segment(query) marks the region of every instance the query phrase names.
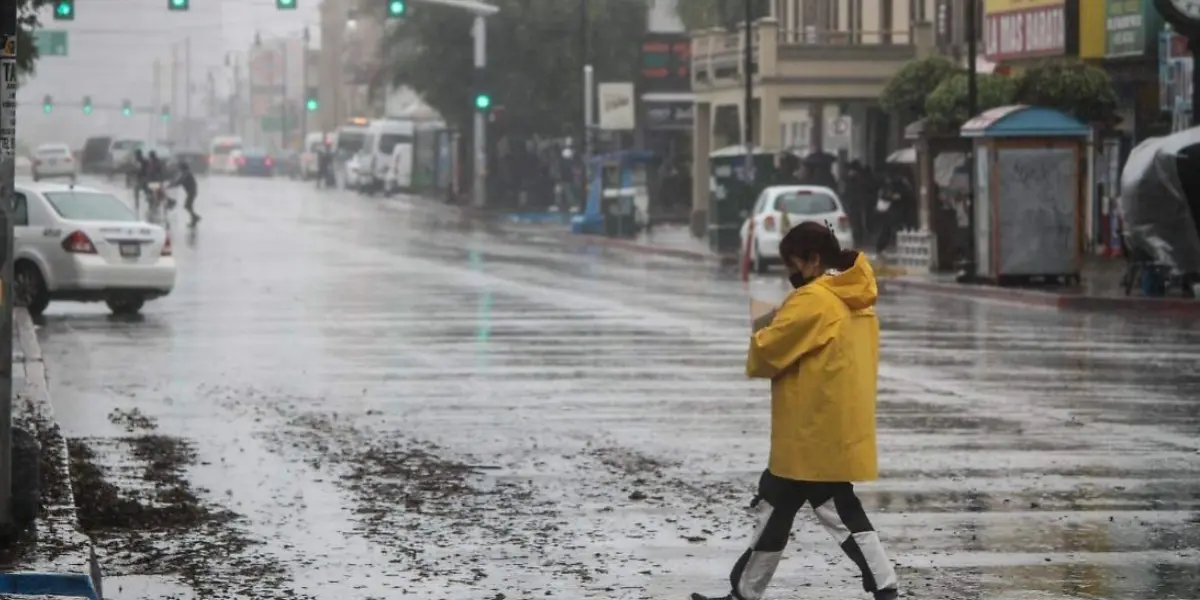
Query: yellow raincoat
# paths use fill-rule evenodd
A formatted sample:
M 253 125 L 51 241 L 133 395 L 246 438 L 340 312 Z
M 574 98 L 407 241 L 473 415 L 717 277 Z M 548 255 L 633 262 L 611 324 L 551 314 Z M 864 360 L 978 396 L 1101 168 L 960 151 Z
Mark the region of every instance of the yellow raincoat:
M 771 324 L 753 334 L 745 368 L 748 376 L 771 379 L 772 399 L 771 444 L 769 470 L 779 477 L 793 480 L 823 482 L 857 482 L 877 479 L 876 431 L 875 412 L 879 347 L 879 326 L 874 307 L 877 297 L 877 285 L 869 261 L 860 253 L 853 267 L 836 275 L 824 275 L 791 293 L 778 310 Z

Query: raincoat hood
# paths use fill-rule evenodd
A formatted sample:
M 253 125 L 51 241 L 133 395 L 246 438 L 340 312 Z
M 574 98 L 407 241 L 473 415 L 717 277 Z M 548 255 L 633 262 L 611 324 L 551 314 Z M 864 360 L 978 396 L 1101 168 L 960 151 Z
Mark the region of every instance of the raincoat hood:
M 844 303 L 850 310 L 855 311 L 873 307 L 876 303 L 878 295 L 878 289 L 872 267 L 863 253 L 859 253 L 851 269 L 839 273 L 822 276 L 812 283 L 828 290 Z

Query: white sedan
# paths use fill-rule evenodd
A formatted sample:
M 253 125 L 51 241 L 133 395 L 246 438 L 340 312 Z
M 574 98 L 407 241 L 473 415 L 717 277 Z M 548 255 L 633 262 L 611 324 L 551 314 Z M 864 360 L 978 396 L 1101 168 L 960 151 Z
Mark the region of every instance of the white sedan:
M 752 263 L 756 272 L 765 273 L 772 264 L 782 264 L 778 252 L 779 244 L 785 233 L 783 229 L 783 213 L 787 214 L 788 225 L 795 226 L 806 221 L 814 221 L 831 225 L 840 245 L 845 249 L 853 249 L 853 237 L 848 217 L 837 194 L 828 187 L 801 185 L 768 186 L 760 195 L 749 217 L 741 228 L 741 247 L 745 249 L 750 227 L 754 228 L 753 242 L 750 250 Z
M 32 176 L 35 181 L 50 178 L 68 178 L 73 182 L 77 177 L 76 163 L 69 147 L 65 144 L 44 144 L 36 148 L 32 157 Z
M 136 314 L 146 301 L 168 295 L 175 285 L 176 267 L 168 234 L 162 227 L 141 221 L 130 206 L 112 194 L 84 187 L 42 183 L 14 185 L 13 212 L 15 235 L 15 257 L 14 274 L 16 298 L 35 315 L 43 312 L 51 300 L 91 302 L 104 301 L 115 314 Z

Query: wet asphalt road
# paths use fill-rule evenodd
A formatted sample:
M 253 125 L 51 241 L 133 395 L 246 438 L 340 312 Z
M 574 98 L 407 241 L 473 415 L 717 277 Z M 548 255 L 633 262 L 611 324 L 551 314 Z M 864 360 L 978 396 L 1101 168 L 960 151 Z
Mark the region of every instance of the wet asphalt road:
M 121 600 L 159 595 L 165 581 L 193 587 L 206 577 L 259 597 L 396 598 L 406 593 L 431 598 L 679 598 L 687 591 L 723 592 L 729 568 L 751 534 L 746 506 L 767 452 L 768 388 L 741 376 L 747 330 L 747 290 L 730 276 L 684 261 L 564 244 L 550 236 L 480 231 L 421 201 L 368 199 L 293 182 L 212 178 L 202 183 L 203 222 L 193 237 L 176 231 L 179 283 L 171 297 L 148 304 L 141 321 L 114 321 L 99 306 L 53 304 L 41 333 L 58 415 L 68 435 L 91 444 L 114 485 L 134 490 L 133 455 L 120 448 L 133 410 L 155 434 L 184 440 L 196 453 L 183 474 L 207 505 L 237 513 L 233 524 L 252 545 L 194 554 L 201 566 L 181 574 L 129 560 L 110 543 L 108 567 L 111 577 L 105 595 Z M 858 488 L 912 598 L 1198 598 L 1200 584 L 1200 331 L 1167 323 L 907 294 L 883 298 L 884 343 L 879 405 L 882 480 Z M 810 517 L 798 525 L 771 598 L 861 598 L 850 564 Z M 781 298 L 780 282 L 756 281 L 755 296 Z M 255 577 L 256 563 L 269 564 L 273 577 Z

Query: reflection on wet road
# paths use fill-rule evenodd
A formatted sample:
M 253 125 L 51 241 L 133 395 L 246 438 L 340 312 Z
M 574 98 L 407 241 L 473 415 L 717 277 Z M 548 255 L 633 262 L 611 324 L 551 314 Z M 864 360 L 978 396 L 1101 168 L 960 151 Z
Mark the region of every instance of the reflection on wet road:
M 721 589 L 750 532 L 745 507 L 767 455 L 768 389 L 741 376 L 747 329 L 747 290 L 733 278 L 687 262 L 563 244 L 554 237 L 475 230 L 426 203 L 319 192 L 299 183 L 215 178 L 201 184 L 204 222 L 196 235 L 176 238 L 181 279 L 173 296 L 148 306 L 141 322 L 111 321 L 98 306 L 54 305 L 41 332 L 57 411 L 68 434 L 90 445 L 115 481 L 136 455 L 124 450 L 133 429 L 184 441 L 194 455 L 181 469 L 203 504 L 235 512 L 236 541 L 195 559 L 214 563 L 159 578 L 210 591 L 200 580 L 212 577 L 261 597 L 374 598 L 436 593 L 438 598 L 654 598 Z M 883 299 L 884 355 L 880 385 L 881 481 L 859 487 L 869 512 L 898 563 L 903 586 L 917 598 L 1195 598 L 1200 592 L 1200 333 L 1159 323 L 906 294 Z M 853 570 L 815 522 L 799 522 L 773 598 L 857 597 Z M 113 557 L 110 570 L 143 575 L 148 568 L 132 558 Z M 145 579 L 115 579 L 129 584 L 119 599 L 136 597 Z M 774 280 L 755 282 L 756 295 L 780 296 Z M 125 416 L 135 409 L 147 421 L 133 428 Z

